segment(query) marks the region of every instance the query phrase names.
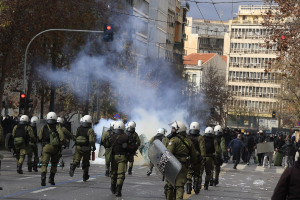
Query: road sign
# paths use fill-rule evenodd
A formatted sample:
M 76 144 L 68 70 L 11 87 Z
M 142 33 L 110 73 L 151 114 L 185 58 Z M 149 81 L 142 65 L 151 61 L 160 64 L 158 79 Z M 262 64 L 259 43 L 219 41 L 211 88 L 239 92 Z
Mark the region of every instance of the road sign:
M 300 125 L 300 121 L 299 120 L 297 124 L 298 124 L 299 127 Z

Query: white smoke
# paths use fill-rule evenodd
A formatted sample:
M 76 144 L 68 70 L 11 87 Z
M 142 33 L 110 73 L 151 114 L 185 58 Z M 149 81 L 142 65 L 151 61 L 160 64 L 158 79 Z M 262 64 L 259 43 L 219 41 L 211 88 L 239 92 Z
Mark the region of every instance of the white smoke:
M 185 122 L 187 127 L 189 122 L 197 121 L 201 124 L 206 119 L 196 119 L 190 116 L 188 112 L 188 100 L 182 95 L 184 87 L 186 89 L 186 82 L 180 79 L 180 77 L 173 72 L 176 67 L 165 61 L 161 60 L 157 63 L 157 58 L 145 58 L 141 56 L 135 57 L 137 70 L 117 69 L 116 66 L 121 60 L 129 66 L 133 65 L 125 62 L 126 53 L 122 51 L 127 37 L 116 34 L 114 41 L 109 44 L 109 50 L 105 55 L 92 56 L 88 53 L 91 48 L 90 43 L 85 46 L 83 51 L 78 54 L 77 59 L 70 64 L 70 70 L 57 70 L 53 71 L 45 66 L 39 68 L 41 73 L 51 82 L 66 85 L 79 97 L 84 99 L 86 92 L 86 87 L 87 81 L 102 81 L 109 82 L 114 89 L 114 93 L 119 101 L 118 109 L 120 113 L 125 112 L 128 116 L 128 121 L 135 121 L 137 125 L 136 130 L 138 134 L 145 134 L 149 140 L 155 135 L 158 128 L 165 128 L 170 130 L 168 125 L 176 120 Z M 123 20 L 115 23 L 122 23 L 119 32 L 129 33 L 132 25 L 134 25 L 137 33 L 141 29 L 146 28 L 140 22 L 141 19 L 134 17 L 122 18 Z M 97 135 L 98 140 L 101 138 L 103 126 L 109 127 L 111 120 L 101 119 L 94 129 Z M 132 46 L 136 47 L 135 52 L 141 51 L 146 52 L 152 51 L 153 45 L 143 45 L 134 38 Z M 120 96 L 130 100 L 131 104 L 125 107 Z M 145 78 L 148 74 L 155 72 L 155 80 Z M 154 81 L 163 82 L 157 87 L 152 86 Z M 201 106 L 206 107 L 203 102 Z M 147 49 L 141 50 L 142 47 Z M 103 43 L 101 40 L 97 42 Z

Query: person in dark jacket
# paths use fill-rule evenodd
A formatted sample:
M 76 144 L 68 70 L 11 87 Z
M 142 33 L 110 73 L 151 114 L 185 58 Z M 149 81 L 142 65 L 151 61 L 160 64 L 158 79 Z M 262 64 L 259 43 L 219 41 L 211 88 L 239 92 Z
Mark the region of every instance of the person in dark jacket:
M 275 149 L 276 151 L 280 150 L 285 143 L 284 138 L 283 140 L 283 135 L 279 135 L 277 139 L 275 141 Z
M 285 145 L 282 146 L 282 149 L 284 153 L 285 157 L 285 161 L 284 165 L 286 165 L 283 167 L 287 168 L 288 166 L 288 168 L 292 166 L 293 164 L 293 156 L 294 156 L 297 149 L 296 148 L 296 147 L 289 136 L 286 137 L 286 141 Z
M 241 140 L 242 137 L 241 134 L 238 134 L 237 138 L 232 140 L 229 144 L 228 147 L 228 151 L 232 150 L 233 155 L 235 158 L 235 163 L 233 169 L 238 169 L 236 168 L 240 161 L 241 151 L 241 150 L 244 146 L 245 149 L 245 146 L 243 142 Z M 247 149 L 246 150 L 247 152 Z
M 263 132 L 261 129 L 259 132 L 259 135 L 257 139 L 257 143 L 263 143 L 265 141 L 265 137 Z M 259 153 L 258 155 L 257 153 L 258 159 L 258 166 L 262 166 L 263 163 L 264 153 Z
M 255 147 L 256 145 L 254 136 L 252 135 L 251 134 L 248 130 L 247 132 L 246 139 L 246 143 L 245 145 L 248 150 L 247 155 L 247 165 L 249 165 L 251 157 L 255 149 Z M 254 162 L 256 158 L 255 159 L 255 155 L 253 158 L 254 158 Z
M 300 161 L 299 158 L 297 162 L 296 162 L 294 167 L 289 168 L 284 171 L 279 180 L 275 189 L 272 197 L 271 200 L 275 200 L 292 199 L 300 199 L 300 194 L 299 190 L 300 186 Z

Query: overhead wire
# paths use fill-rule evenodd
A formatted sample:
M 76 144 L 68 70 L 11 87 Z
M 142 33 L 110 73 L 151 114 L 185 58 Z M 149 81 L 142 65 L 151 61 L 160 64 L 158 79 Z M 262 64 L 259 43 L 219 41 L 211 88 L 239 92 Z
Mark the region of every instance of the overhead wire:
M 218 11 L 213 0 L 211 0 L 213 6 L 223 26 L 225 30 L 226 28 L 224 24 Z

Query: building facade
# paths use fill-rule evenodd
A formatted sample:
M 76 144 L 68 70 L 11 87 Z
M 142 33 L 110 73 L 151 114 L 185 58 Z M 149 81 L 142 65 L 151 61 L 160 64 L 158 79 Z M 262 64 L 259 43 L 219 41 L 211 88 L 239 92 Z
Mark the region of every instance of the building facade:
M 228 86 L 228 90 L 232 93 L 233 99 L 230 103 L 229 118 L 228 125 L 235 127 L 253 128 L 254 129 L 262 128 L 262 124 L 274 124 L 271 126 L 276 126 L 272 118 L 272 112 L 278 109 L 278 105 L 277 98 L 280 92 L 280 87 L 278 74 L 271 72 L 267 70 L 272 59 L 276 58 L 276 48 L 275 44 L 271 49 L 267 49 L 264 45 L 265 41 L 269 34 L 267 29 L 262 24 L 264 20 L 264 16 L 271 6 L 260 5 L 258 6 L 239 6 L 239 10 L 236 18 L 229 23 L 229 28 L 230 32 L 225 35 L 224 48 L 224 55 L 228 55 L 228 60 L 226 77 Z M 264 125 L 263 129 L 269 130 L 271 128 L 265 125 Z
M 188 16 L 187 21 L 188 25 L 186 26 L 185 37 L 185 41 L 184 46 L 186 55 L 194 53 L 217 53 L 221 56 L 223 53 L 224 41 L 224 37 L 225 33 L 227 33 L 229 28 L 228 21 L 223 21 L 207 20 L 195 19 Z

